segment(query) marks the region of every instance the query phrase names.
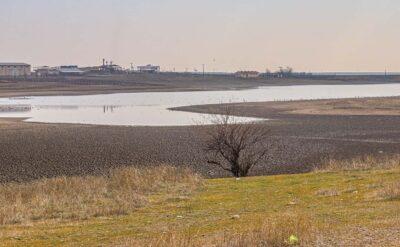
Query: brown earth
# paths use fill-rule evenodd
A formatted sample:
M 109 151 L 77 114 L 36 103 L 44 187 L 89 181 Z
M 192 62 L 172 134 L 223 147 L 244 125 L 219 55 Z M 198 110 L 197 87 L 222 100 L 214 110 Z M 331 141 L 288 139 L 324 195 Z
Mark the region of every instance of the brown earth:
M 334 115 L 396 115 L 396 116 L 400 115 L 400 97 L 393 97 L 391 98 L 373 98 L 355 99 L 333 100 L 329 100 L 307 101 L 299 102 L 293 107 L 292 103 L 291 110 L 284 110 L 285 113 L 302 114 Z M 278 106 L 281 108 L 285 108 L 285 104 Z M 287 103 L 286 107 L 290 108 L 290 107 Z
M 0 78 L 0 97 L 32 96 L 45 95 L 81 95 L 105 93 L 109 93 L 157 91 L 178 91 L 244 89 L 264 86 L 314 85 L 353 84 L 369 84 L 396 83 L 400 82 L 400 77 L 352 77 L 342 77 L 324 78 L 320 77 L 312 78 L 267 78 L 245 79 L 236 78 L 232 76 L 222 75 L 224 76 L 210 75 L 204 76 L 179 73 L 163 73 L 159 74 L 133 74 L 111 75 L 84 76 L 68 77 L 28 78 L 10 79 Z
M 264 118 L 273 115 L 290 115 L 294 114 L 301 115 L 332 115 L 377 116 L 396 116 L 400 115 L 400 97 L 378 97 L 374 98 L 362 98 L 338 99 L 316 100 L 303 100 L 295 101 L 273 102 L 253 102 L 226 104 L 189 106 L 173 108 L 172 110 L 206 113 L 223 113 L 227 107 L 237 115 L 240 116 L 259 117 Z
M 27 123 L 13 119 L 0 121 L 0 182 L 15 181 L 25 181 L 45 177 L 94 174 L 98 174 L 115 167 L 130 165 L 136 166 L 158 164 L 168 164 L 176 166 L 188 166 L 208 177 L 219 177 L 228 175 L 217 168 L 206 165 L 206 161 L 202 149 L 202 127 L 130 127 Z M 254 169 L 252 175 L 307 172 L 319 165 L 326 159 L 333 158 L 338 159 L 364 155 L 384 155 L 400 152 L 400 116 L 330 116 L 302 115 L 282 116 L 278 119 L 277 115 L 272 116 L 265 112 L 264 117 L 276 117 L 276 120 L 264 122 L 271 128 L 271 138 L 269 142 L 271 149 L 269 159 Z
M 0 182 L 33 180 L 38 178 L 65 175 L 76 175 L 97 174 L 118 166 L 135 165 L 170 164 L 176 166 L 189 166 L 208 177 L 219 177 L 229 175 L 216 168 L 206 165 L 202 149 L 203 127 L 130 127 L 28 123 L 15 119 L 2 119 L 0 123 Z M 400 147 L 400 117 L 398 113 L 398 97 L 382 100 L 376 107 L 376 99 L 259 103 L 235 104 L 238 115 L 273 119 L 263 123 L 271 127 L 271 137 L 268 143 L 271 145 L 270 158 L 253 170 L 252 175 L 306 172 L 319 165 L 326 159 L 333 158 L 340 159 L 369 154 L 376 155 L 399 153 Z M 246 80 L 219 78 L 205 81 L 203 77 L 195 77 L 188 86 L 188 77 L 182 76 L 167 78 L 156 75 L 143 75 L 148 79 L 132 78 L 127 75 L 121 79 L 109 81 L 104 77 L 100 83 L 97 78 L 76 78 L 53 82 L 0 82 L 0 96 L 17 96 L 52 94 L 76 94 L 101 93 L 155 90 L 189 90 L 241 88 L 271 84 L 282 85 L 293 83 L 308 83 L 300 79 Z M 221 112 L 221 107 L 215 106 L 195 106 L 180 109 L 203 112 Z M 314 80 L 313 83 L 320 84 L 338 83 L 338 81 L 320 81 Z M 359 82 L 352 80 L 351 85 Z

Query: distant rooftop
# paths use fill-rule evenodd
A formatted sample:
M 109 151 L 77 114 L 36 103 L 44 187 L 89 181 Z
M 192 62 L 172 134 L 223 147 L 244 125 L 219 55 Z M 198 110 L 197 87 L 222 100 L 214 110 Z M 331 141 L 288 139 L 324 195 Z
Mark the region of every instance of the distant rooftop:
M 31 66 L 29 64 L 23 63 L 0 63 L 0 66 Z
M 246 74 L 261 74 L 257 71 L 239 71 L 235 73 L 239 74 L 241 73 Z
M 78 74 L 82 74 L 85 72 L 81 70 L 77 67 L 63 66 L 58 69 L 58 70 L 60 73 L 67 74 L 74 74 L 74 73 Z
M 78 69 L 78 66 L 76 65 L 64 65 L 59 67 L 62 69 Z
M 159 66 L 148 64 L 149 65 L 142 66 L 138 66 L 138 68 L 160 68 L 160 66 Z

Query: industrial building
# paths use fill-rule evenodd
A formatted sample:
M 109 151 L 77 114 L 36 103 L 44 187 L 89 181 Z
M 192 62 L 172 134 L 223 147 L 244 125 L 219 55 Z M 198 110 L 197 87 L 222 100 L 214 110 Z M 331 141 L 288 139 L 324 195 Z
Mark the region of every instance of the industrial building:
M 99 74 L 118 74 L 125 73 L 124 69 L 120 66 L 115 64 L 114 65 L 112 61 L 106 61 L 104 58 L 103 61 L 102 65 L 98 66 L 92 66 L 80 68 L 80 69 L 86 73 L 94 75 Z
M 160 72 L 160 66 L 156 66 L 149 64 L 145 66 L 139 66 L 137 67 L 139 72 L 144 73 L 156 73 Z
M 113 61 L 109 61 L 109 62 L 104 59 L 103 58 L 103 63 L 101 67 L 100 65 L 100 71 L 104 73 L 112 74 L 117 73 L 121 73 L 123 72 L 123 68 L 121 66 L 114 64 L 113 65 Z
M 248 79 L 249 78 L 258 78 L 260 75 L 260 73 L 256 71 L 239 71 L 235 73 L 235 77 L 240 78 Z
M 29 76 L 31 73 L 31 65 L 24 63 L 0 63 L 0 77 L 18 77 Z
M 66 66 L 62 66 L 58 69 L 59 73 L 59 75 L 68 76 L 77 76 L 82 75 L 85 73 L 76 65 L 70 65 Z
M 59 72 L 58 68 L 46 66 L 42 66 L 44 67 L 39 67 L 34 70 L 36 76 L 39 77 L 45 77 L 54 76 L 58 76 L 60 72 Z

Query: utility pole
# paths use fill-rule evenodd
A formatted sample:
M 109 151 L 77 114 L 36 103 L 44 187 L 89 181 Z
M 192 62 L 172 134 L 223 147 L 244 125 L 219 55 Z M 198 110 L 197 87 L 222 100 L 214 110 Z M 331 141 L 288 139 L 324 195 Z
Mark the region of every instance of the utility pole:
M 214 57 L 213 62 L 213 72 L 216 72 L 216 60 Z
M 205 77 L 205 64 L 202 64 L 202 69 L 203 77 Z

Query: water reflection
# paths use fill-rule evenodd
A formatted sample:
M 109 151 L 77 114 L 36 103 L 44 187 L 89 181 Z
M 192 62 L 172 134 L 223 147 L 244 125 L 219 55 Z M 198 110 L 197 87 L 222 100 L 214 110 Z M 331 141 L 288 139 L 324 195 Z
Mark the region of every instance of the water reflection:
M 19 98 L 0 98 L 0 117 L 16 117 L 29 118 L 25 121 L 37 122 L 93 124 L 110 125 L 151 126 L 174 126 L 191 125 L 201 122 L 205 124 L 209 123 L 209 115 L 168 110 L 168 108 L 191 105 L 245 102 L 312 99 L 346 98 L 363 97 L 400 96 L 400 84 L 380 84 L 378 85 L 329 85 L 266 87 L 256 89 L 244 90 L 181 92 L 173 92 L 133 93 L 98 95 L 76 96 L 25 97 Z M 238 118 L 238 121 L 254 121 L 260 119 L 248 118 Z
M 13 113 L 30 112 L 32 110 L 32 106 L 30 105 L 0 105 L 0 113 Z
M 36 105 L 34 108 L 37 110 L 78 110 L 79 108 L 79 106 L 67 105 Z
M 113 113 L 114 111 L 114 109 L 118 108 L 118 106 L 103 106 L 103 113 Z

